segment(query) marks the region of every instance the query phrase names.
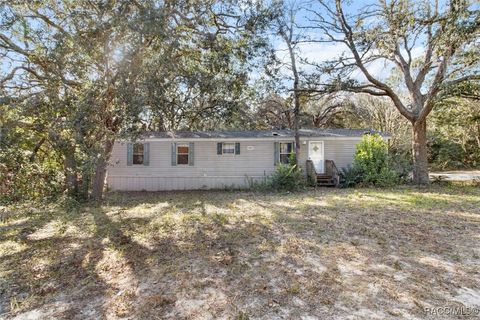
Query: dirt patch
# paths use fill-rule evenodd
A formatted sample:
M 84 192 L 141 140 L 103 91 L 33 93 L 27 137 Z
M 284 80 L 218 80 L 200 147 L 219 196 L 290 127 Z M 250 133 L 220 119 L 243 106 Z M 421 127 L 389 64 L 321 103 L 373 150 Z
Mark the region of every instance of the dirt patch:
M 391 190 L 363 189 L 352 190 L 322 189 L 294 194 L 258 194 L 243 192 L 142 193 L 111 194 L 103 207 L 82 207 L 69 211 L 55 206 L 33 210 L 8 208 L 9 216 L 0 223 L 0 319 L 82 319 L 86 318 L 131 319 L 418 319 L 427 317 L 426 308 L 461 306 L 480 307 L 480 278 L 478 274 L 480 237 L 480 189 L 472 187 L 434 186 L 425 189 L 400 188 Z

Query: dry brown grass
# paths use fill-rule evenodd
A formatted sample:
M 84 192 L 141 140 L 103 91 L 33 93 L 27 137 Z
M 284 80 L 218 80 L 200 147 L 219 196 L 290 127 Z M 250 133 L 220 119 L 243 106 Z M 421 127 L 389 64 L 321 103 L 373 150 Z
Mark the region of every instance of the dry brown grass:
M 59 318 L 204 319 L 215 318 L 238 319 L 370 319 L 425 318 L 427 307 L 480 307 L 480 189 L 473 187 L 434 186 L 424 189 L 399 188 L 390 190 L 368 189 L 323 189 L 294 194 L 258 194 L 245 192 L 111 193 L 104 206 L 66 210 L 56 206 L 38 209 L 29 207 L 3 208 L 0 224 L 0 318 Z M 466 320 L 474 316 L 457 316 Z

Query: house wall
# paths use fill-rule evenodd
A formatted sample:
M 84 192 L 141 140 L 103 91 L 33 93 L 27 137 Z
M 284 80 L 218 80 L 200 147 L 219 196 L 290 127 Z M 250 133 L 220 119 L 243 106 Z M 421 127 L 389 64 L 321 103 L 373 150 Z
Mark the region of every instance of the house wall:
M 217 155 L 217 143 L 227 140 L 200 140 L 195 139 L 187 140 L 174 140 L 178 143 L 187 142 L 194 142 L 194 166 L 183 165 L 171 166 L 171 148 L 172 140 L 149 140 L 150 147 L 149 156 L 149 166 L 135 165 L 127 166 L 127 142 L 115 142 L 108 170 L 107 182 L 110 189 L 127 191 L 142 190 L 152 191 L 167 190 L 209 189 L 236 187 L 248 187 L 252 181 L 262 181 L 275 170 L 274 161 L 274 142 L 290 142 L 294 139 L 281 139 L 261 140 L 257 139 L 241 140 L 228 140 L 230 142 L 240 142 L 240 155 Z M 334 160 L 338 168 L 344 167 L 352 162 L 355 145 L 361 140 L 357 138 L 343 139 L 310 138 L 305 140 L 306 144 L 301 143 L 300 163 L 304 168 L 308 155 L 308 140 L 324 141 L 324 149 L 325 159 Z
M 339 170 L 348 166 L 352 164 L 353 160 L 353 156 L 355 152 L 357 143 L 361 142 L 359 138 L 343 139 L 332 139 L 312 138 L 308 140 L 306 145 L 302 144 L 302 148 L 300 156 L 300 163 L 305 167 L 306 160 L 308 159 L 308 141 L 324 141 L 324 160 L 333 160 Z

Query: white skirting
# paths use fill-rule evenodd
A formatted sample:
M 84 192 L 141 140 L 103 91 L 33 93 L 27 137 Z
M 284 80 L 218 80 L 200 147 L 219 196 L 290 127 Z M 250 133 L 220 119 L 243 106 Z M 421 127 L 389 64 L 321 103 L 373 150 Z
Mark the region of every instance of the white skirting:
M 222 176 L 168 177 L 136 176 L 107 176 L 107 183 L 110 190 L 119 191 L 156 191 L 179 190 L 219 189 L 227 189 L 246 188 L 251 187 L 253 183 L 259 183 L 266 180 L 266 176 Z

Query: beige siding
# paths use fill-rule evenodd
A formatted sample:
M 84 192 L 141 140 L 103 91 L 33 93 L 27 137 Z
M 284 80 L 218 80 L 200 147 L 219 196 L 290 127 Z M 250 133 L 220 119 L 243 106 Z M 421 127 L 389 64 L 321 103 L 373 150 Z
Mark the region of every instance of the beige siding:
M 325 160 L 333 160 L 339 170 L 348 166 L 352 164 L 353 158 L 356 148 L 357 143 L 360 142 L 360 139 L 330 139 L 312 138 L 305 142 L 307 144 L 302 144 L 302 148 L 300 158 L 300 162 L 303 166 L 308 158 L 308 141 L 324 141 L 324 156 Z
M 171 166 L 171 141 L 167 140 L 148 141 L 150 145 L 150 166 L 137 165 L 127 166 L 127 144 L 123 142 L 116 142 L 111 157 L 107 180 L 109 187 L 114 190 L 146 190 L 150 191 L 163 190 L 176 190 L 248 187 L 251 180 L 262 181 L 275 170 L 274 161 L 274 140 L 260 140 L 256 139 L 240 141 L 240 155 L 217 155 L 216 144 L 222 140 L 200 141 L 193 139 L 189 141 L 176 141 L 177 143 L 186 142 L 194 142 L 194 166 Z M 324 147 L 325 159 L 334 160 L 339 168 L 344 167 L 351 163 L 356 144 L 359 139 L 345 140 L 324 140 L 315 137 L 314 141 L 324 141 Z M 308 141 L 301 143 L 301 152 L 300 161 L 303 165 L 307 159 Z M 290 140 L 277 140 L 281 141 L 292 141 Z
M 108 171 L 108 185 L 115 190 L 171 190 L 238 187 L 246 187 L 251 179 L 262 180 L 274 171 L 273 142 L 267 141 L 241 141 L 240 146 L 240 155 L 217 155 L 217 141 L 194 141 L 194 166 L 179 165 L 171 166 L 171 141 L 150 141 L 150 166 L 138 165 L 126 166 L 127 154 L 126 143 L 116 143 L 111 158 L 111 165 Z

